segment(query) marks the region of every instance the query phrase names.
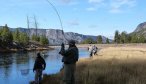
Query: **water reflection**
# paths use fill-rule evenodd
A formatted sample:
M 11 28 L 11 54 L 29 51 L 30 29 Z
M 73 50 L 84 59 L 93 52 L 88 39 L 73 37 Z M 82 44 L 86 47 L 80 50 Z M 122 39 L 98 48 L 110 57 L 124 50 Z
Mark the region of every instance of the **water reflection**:
M 17 58 L 15 58 L 16 60 L 16 64 L 25 64 L 29 62 L 29 57 L 27 53 L 22 53 L 20 54 L 15 54 L 13 55 Z
M 0 55 L 0 67 L 2 65 L 7 66 L 12 64 L 13 63 L 13 59 L 12 56 L 11 56 L 4 54 L 5 55 Z
M 3 84 L 28 84 L 30 80 L 34 80 L 34 74 L 32 70 L 36 56 L 37 52 L 29 52 L 27 53 L 16 53 L 4 54 L 0 54 L 0 83 Z M 59 48 L 54 49 L 56 50 L 47 51 L 43 51 L 41 52 L 46 62 L 46 70 L 43 72 L 49 74 L 53 74 L 59 72 L 59 70 L 60 70 L 62 66 L 62 61 L 61 63 L 62 56 L 58 54 L 59 50 Z M 80 57 L 88 57 L 89 54 L 88 53 L 86 49 L 79 49 L 80 55 Z M 26 71 L 24 75 L 22 70 L 26 70 Z
M 5 78 L 9 77 L 9 73 L 11 73 L 11 67 L 6 65 L 4 65 L 4 76 Z

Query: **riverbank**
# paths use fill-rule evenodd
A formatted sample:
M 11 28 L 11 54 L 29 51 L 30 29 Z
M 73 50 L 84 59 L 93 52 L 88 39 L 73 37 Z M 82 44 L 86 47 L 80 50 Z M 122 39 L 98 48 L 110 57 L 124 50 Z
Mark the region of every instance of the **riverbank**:
M 25 52 L 34 51 L 38 51 L 49 50 L 53 50 L 55 48 L 49 47 L 40 47 L 36 48 L 27 48 L 19 49 L 13 48 L 15 49 L 11 48 L 13 49 L 0 49 L 0 53 L 7 53 L 20 52 Z
M 31 40 L 28 44 L 24 45 L 17 42 L 14 42 L 8 45 L 0 45 L 0 53 L 8 53 L 19 52 L 23 52 L 36 51 L 49 50 L 55 49 L 54 48 L 48 45 L 43 45 L 38 42 L 32 41 Z
M 80 59 L 79 62 L 77 64 L 76 75 L 75 73 L 76 79 L 76 84 L 146 84 L 146 48 L 145 50 L 146 45 L 144 44 L 145 45 L 140 44 L 140 45 L 131 44 L 129 45 L 107 45 L 100 45 L 103 46 L 96 56 L 92 57 L 94 58 Z M 63 71 L 53 75 L 44 75 L 43 82 L 42 84 L 62 84 Z M 100 47 L 101 46 L 95 45 L 98 47 Z

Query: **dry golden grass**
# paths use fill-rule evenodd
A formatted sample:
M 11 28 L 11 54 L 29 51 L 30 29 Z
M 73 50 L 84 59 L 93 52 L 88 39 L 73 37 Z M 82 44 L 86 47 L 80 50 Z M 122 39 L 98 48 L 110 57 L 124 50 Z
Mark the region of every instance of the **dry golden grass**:
M 98 52 L 98 55 L 93 57 L 94 58 L 83 59 L 79 60 L 78 64 L 77 62 L 76 77 L 76 84 L 146 84 L 146 51 L 145 47 L 131 46 L 117 46 L 111 46 L 109 47 L 105 47 Z M 45 75 L 43 80 L 43 84 L 62 84 L 63 71 L 59 73 L 54 75 Z
M 105 48 L 100 51 L 99 51 L 98 55 L 101 56 L 103 56 L 99 58 L 106 59 L 112 58 L 123 59 L 132 59 L 130 58 L 135 59 L 133 58 L 138 59 L 146 59 L 146 48 L 134 47 L 107 47 L 109 48 Z

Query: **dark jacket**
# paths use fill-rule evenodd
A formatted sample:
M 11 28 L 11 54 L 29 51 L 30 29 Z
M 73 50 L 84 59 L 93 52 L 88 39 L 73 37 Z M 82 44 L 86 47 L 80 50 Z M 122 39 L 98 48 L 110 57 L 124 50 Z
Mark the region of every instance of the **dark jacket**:
M 63 63 L 64 61 L 64 64 L 72 64 L 77 62 L 79 57 L 79 52 L 77 47 L 75 46 L 73 47 L 71 47 L 66 50 L 62 49 L 60 53 L 63 57 L 62 60 Z
M 35 61 L 35 63 L 33 69 L 33 70 L 40 69 L 45 69 L 46 67 L 46 63 L 44 59 L 40 56 L 38 56 Z

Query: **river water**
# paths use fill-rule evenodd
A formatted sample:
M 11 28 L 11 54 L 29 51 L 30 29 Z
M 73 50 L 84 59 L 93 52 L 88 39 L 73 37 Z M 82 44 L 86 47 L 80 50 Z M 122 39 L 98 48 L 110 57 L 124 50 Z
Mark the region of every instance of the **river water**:
M 30 81 L 34 80 L 34 75 L 33 71 L 32 71 L 36 56 L 37 52 L 29 52 L 25 53 L 19 52 L 21 53 L 17 53 L 1 54 L 0 52 L 0 84 L 29 84 L 29 80 Z M 43 51 L 40 53 L 44 53 L 43 58 L 45 59 L 47 66 L 46 64 L 46 69 L 42 72 L 45 73 L 50 74 L 54 74 L 58 72 L 59 72 L 62 67 L 62 61 L 61 63 L 62 56 L 58 54 L 59 50 L 59 48 L 55 48 L 54 50 L 44 51 Z M 89 51 L 88 53 L 87 49 L 83 48 L 79 48 L 79 58 L 85 58 L 89 57 Z

